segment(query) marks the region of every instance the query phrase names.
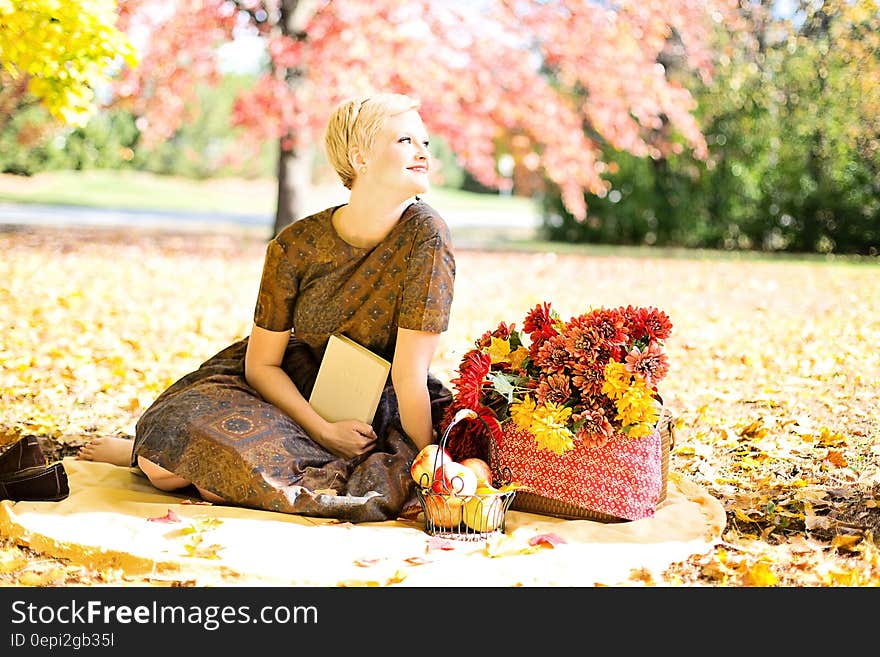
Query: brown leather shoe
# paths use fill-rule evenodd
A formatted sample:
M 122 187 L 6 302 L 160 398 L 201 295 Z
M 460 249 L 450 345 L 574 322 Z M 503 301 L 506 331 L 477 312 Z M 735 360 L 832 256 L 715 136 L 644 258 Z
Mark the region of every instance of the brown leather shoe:
M 59 461 L 47 466 L 35 466 L 10 475 L 0 476 L 0 499 L 8 499 L 18 501 L 59 501 L 65 499 L 69 494 L 69 487 L 67 475 L 62 463 Z
M 37 466 L 44 466 L 47 462 L 37 438 L 31 434 L 22 438 L 0 453 L 0 478 L 9 475 Z

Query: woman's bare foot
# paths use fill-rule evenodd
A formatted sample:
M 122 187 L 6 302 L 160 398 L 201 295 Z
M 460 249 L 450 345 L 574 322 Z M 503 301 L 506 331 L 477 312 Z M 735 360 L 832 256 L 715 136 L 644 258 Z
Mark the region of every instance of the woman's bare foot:
M 127 467 L 131 465 L 131 460 L 133 443 L 132 439 L 115 436 L 101 436 L 94 439 L 82 447 L 76 458 L 80 460 L 85 460 L 110 463 L 114 465 Z

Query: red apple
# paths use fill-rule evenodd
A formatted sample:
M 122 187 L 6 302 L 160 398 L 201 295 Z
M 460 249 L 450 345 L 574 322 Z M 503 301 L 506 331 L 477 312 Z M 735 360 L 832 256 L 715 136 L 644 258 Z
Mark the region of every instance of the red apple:
M 490 484 L 492 483 L 492 474 L 490 466 L 482 459 L 474 457 L 462 459 L 461 464 L 474 471 L 477 476 L 478 482 Z
M 439 445 L 435 444 L 429 444 L 422 449 L 416 456 L 411 465 L 410 470 L 411 476 L 415 482 L 423 488 L 427 488 L 431 486 L 433 482 L 433 475 L 437 468 L 444 463 L 452 462 L 452 459 L 445 449 L 441 449 Z
M 474 471 L 458 462 L 450 461 L 438 467 L 434 474 L 432 488 L 433 493 L 462 496 L 469 496 L 475 494 L 478 484 L 477 476 Z

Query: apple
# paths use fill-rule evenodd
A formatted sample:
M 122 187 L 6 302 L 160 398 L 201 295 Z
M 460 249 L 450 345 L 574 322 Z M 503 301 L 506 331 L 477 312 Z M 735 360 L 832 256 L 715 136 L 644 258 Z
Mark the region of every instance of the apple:
M 412 462 L 410 469 L 411 476 L 415 482 L 423 488 L 429 488 L 432 484 L 435 471 L 443 462 L 452 462 L 452 459 L 446 450 L 435 444 L 430 444 L 421 449 Z
M 461 464 L 473 470 L 477 476 L 478 482 L 491 484 L 493 478 L 490 466 L 482 459 L 474 457 L 462 459 Z
M 439 495 L 429 494 L 424 497 L 424 505 L 425 513 L 429 522 L 434 528 L 449 529 L 457 527 L 460 523 L 462 514 L 463 498 L 458 497 L 451 495 Z
M 479 482 L 474 471 L 458 462 L 449 461 L 437 468 L 434 474 L 432 488 L 433 493 L 457 495 L 462 497 L 473 495 L 476 491 Z
M 504 498 L 499 494 L 481 494 L 472 496 L 464 501 L 462 512 L 462 521 L 470 528 L 478 532 L 492 532 L 502 524 L 504 517 Z

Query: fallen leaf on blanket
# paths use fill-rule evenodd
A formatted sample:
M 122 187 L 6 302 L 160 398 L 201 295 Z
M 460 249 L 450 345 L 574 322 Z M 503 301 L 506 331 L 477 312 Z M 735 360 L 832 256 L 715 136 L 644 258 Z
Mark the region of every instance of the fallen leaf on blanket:
M 358 559 L 354 561 L 354 564 L 360 567 L 368 567 L 373 566 L 384 560 L 379 558 L 371 558 L 369 559 Z
M 27 557 L 19 548 L 10 548 L 8 549 L 0 550 L 0 573 L 10 573 L 20 569 L 27 565 Z
M 502 534 L 497 536 L 492 536 L 487 539 L 485 547 L 485 551 L 488 556 L 492 558 L 507 556 L 513 556 L 519 554 L 527 554 L 535 552 L 542 548 L 538 545 L 532 545 L 526 540 L 517 536 L 506 534 Z
M 648 586 L 655 586 L 655 581 L 651 571 L 645 568 L 637 568 L 631 570 L 629 580 L 636 582 L 639 582 Z
M 453 550 L 456 548 L 456 544 L 453 540 L 435 536 L 433 536 L 427 539 L 427 546 L 429 550 L 435 549 L 446 550 Z
M 203 517 L 199 518 L 196 518 L 191 521 L 191 524 L 186 527 L 181 529 L 181 532 L 185 534 L 201 532 L 212 530 L 220 526 L 223 522 L 221 519 L 212 517 Z
M 150 522 L 167 523 L 177 523 L 182 522 L 178 515 L 171 509 L 169 508 L 165 516 L 148 518 L 147 520 Z
M 218 544 L 213 544 L 203 547 L 189 546 L 185 546 L 190 557 L 214 560 L 218 560 L 221 558 L 218 553 L 225 547 Z
M 213 544 L 205 546 L 202 545 L 203 539 L 202 535 L 194 535 L 184 546 L 185 551 L 187 552 L 188 556 L 207 559 L 220 559 L 218 552 L 223 549 L 223 545 Z
M 338 581 L 336 586 L 343 588 L 370 587 L 380 587 L 385 585 L 377 580 L 366 580 L 354 578 Z
M 405 562 L 411 565 L 422 565 L 432 563 L 432 560 L 424 557 L 418 556 L 409 557 L 404 559 Z
M 530 546 L 544 546 L 552 548 L 559 544 L 566 544 L 566 540 L 554 533 L 543 533 L 531 537 L 528 542 Z
M 52 586 L 64 580 L 65 576 L 64 570 L 59 567 L 54 567 L 41 572 L 29 571 L 22 574 L 18 580 L 18 584 L 25 586 L 42 587 Z
M 406 578 L 406 573 L 401 570 L 397 570 L 388 578 L 384 581 L 380 581 L 376 579 L 367 579 L 351 578 L 337 582 L 337 586 L 346 588 L 363 587 L 380 587 L 401 582 Z

